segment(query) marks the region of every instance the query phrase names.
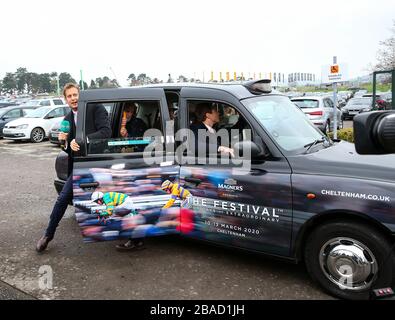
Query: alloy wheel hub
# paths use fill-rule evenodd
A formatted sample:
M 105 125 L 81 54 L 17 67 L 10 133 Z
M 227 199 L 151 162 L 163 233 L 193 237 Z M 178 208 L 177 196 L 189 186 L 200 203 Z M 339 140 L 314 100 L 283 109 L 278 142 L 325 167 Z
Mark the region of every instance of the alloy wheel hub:
M 361 290 L 368 288 L 374 279 L 378 268 L 376 260 L 370 250 L 364 245 L 354 239 L 346 238 L 337 238 L 329 241 L 322 247 L 320 254 L 320 262 L 321 268 L 324 272 L 325 276 L 342 289 Z

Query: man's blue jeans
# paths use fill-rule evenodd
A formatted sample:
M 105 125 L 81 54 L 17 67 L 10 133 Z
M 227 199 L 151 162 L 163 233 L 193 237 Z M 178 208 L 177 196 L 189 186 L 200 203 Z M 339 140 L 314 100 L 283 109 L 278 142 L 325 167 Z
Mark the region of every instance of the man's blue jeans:
M 50 216 L 50 220 L 45 234 L 49 239 L 53 239 L 56 229 L 66 210 L 69 203 L 73 198 L 73 175 L 71 174 L 68 178 L 61 192 L 60 193 L 54 206 L 52 212 Z

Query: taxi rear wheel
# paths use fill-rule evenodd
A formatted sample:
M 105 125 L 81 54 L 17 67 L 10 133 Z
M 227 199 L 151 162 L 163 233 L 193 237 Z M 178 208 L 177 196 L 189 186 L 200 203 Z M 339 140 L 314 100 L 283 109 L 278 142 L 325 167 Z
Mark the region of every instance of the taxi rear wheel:
M 306 267 L 311 277 L 317 282 L 329 293 L 340 298 L 347 299 L 368 299 L 373 288 L 379 288 L 391 286 L 392 282 L 392 271 L 394 264 L 394 258 L 392 253 L 390 257 L 387 257 L 391 250 L 391 243 L 380 233 L 376 229 L 361 223 L 336 221 L 318 226 L 310 235 L 307 240 L 304 253 Z
M 31 141 L 34 143 L 38 143 L 43 141 L 45 137 L 45 133 L 43 129 L 38 127 L 32 130 L 31 133 L 30 138 L 31 136 Z

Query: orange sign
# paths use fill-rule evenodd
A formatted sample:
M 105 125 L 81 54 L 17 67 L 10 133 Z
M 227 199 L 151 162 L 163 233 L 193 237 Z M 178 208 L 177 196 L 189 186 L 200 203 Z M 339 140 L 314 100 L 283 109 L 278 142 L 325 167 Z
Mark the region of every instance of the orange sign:
M 331 72 L 332 74 L 337 73 L 339 73 L 339 66 L 337 65 L 332 65 L 331 68 Z

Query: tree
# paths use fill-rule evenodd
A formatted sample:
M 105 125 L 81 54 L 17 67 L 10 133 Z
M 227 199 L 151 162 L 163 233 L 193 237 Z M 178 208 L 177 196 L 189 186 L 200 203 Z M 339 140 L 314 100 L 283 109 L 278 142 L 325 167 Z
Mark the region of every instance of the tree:
M 34 75 L 32 74 L 34 73 L 29 72 L 25 75 L 27 90 L 28 93 L 32 93 L 33 89 L 32 84 Z
M 51 78 L 49 73 L 44 73 L 38 75 L 40 87 L 39 90 L 39 92 L 45 93 L 49 93 L 54 91 L 54 89 L 51 84 Z
M 82 81 L 80 80 L 78 84 L 81 90 L 85 90 L 89 88 L 87 83 L 84 81 L 83 80 L 83 84 L 82 86 Z
M 42 80 L 39 74 L 35 73 L 29 73 L 30 79 L 30 81 L 31 93 L 35 94 L 40 93 L 41 85 L 41 80 Z
M 96 78 L 96 88 L 110 88 L 119 87 L 119 85 L 116 79 L 111 79 L 107 76 L 102 77 L 104 78 L 98 77 L 100 78 Z M 92 82 L 91 83 L 92 85 Z
M 26 68 L 18 68 L 15 74 L 17 89 L 19 93 L 24 93 L 26 89 L 27 84 L 26 81 L 26 77 L 27 73 L 28 73 Z
M 178 79 L 178 82 L 188 82 L 188 80 L 185 76 L 181 75 L 180 75 Z
M 96 78 L 96 85 L 98 88 L 102 88 L 103 86 L 103 80 L 100 76 L 99 78 Z
M 111 81 L 109 77 L 105 76 L 102 79 L 103 83 L 102 87 L 105 88 L 109 88 L 113 87 L 113 84 L 112 86 Z
M 151 78 L 146 75 L 145 73 L 142 73 L 138 75 L 137 80 L 138 84 L 142 85 L 151 83 L 152 82 Z
M 6 73 L 5 77 L 3 78 L 3 82 L 2 87 L 3 85 L 3 89 L 6 93 L 13 94 L 17 89 L 17 82 L 16 77 L 14 73 Z
M 120 85 L 119 85 L 117 80 L 115 79 L 113 79 L 109 82 L 111 83 L 113 87 L 120 87 Z
M 377 58 L 378 62 L 375 67 L 376 70 L 391 70 L 395 69 L 395 19 L 393 22 L 392 32 L 392 36 L 384 41 L 380 42 L 380 44 L 382 48 L 378 50 L 378 53 Z
M 72 77 L 69 73 L 63 72 L 59 74 L 59 84 L 62 89 L 67 83 L 77 83 Z
M 58 73 L 56 72 L 52 72 L 50 73 L 51 87 L 51 92 L 57 92 L 58 86 L 57 80 L 58 78 Z
M 136 77 L 134 73 L 132 73 L 128 76 L 127 80 L 129 81 L 130 86 L 132 86 L 136 85 Z

